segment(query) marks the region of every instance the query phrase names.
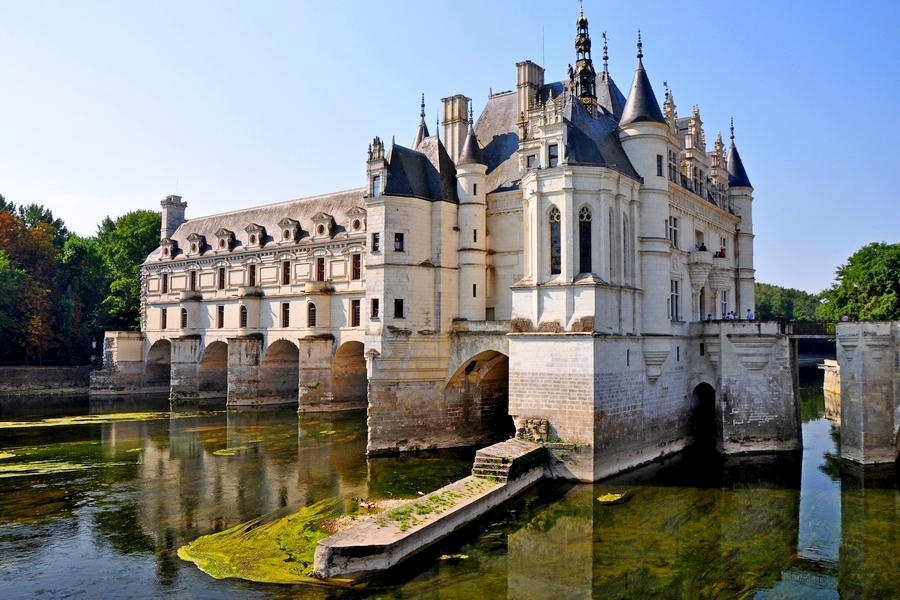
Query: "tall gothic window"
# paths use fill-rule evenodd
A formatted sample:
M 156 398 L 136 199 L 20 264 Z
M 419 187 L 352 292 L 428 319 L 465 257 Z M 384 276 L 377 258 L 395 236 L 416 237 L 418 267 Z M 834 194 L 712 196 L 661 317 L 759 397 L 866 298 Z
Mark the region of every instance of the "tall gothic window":
M 591 255 L 592 251 L 591 231 L 592 223 L 592 212 L 587 206 L 583 206 L 579 213 L 579 273 L 592 273 L 592 259 Z
M 561 273 L 561 215 L 559 209 L 553 205 L 549 213 L 550 235 L 550 271 L 551 275 L 557 275 Z
M 242 328 L 246 328 L 248 325 L 248 314 L 246 305 L 241 305 L 239 312 L 239 326 Z
M 308 305 L 307 326 L 311 328 L 316 327 L 317 318 L 316 309 L 316 305 L 310 302 Z
M 611 208 L 609 211 L 608 236 L 609 276 L 610 281 L 615 281 L 617 274 L 617 263 L 615 249 L 615 224 L 614 213 Z
M 631 258 L 631 242 L 629 234 L 629 226 L 627 217 L 623 217 L 622 235 L 623 263 L 623 275 L 622 277 L 623 283 L 628 283 L 628 279 L 631 275 Z

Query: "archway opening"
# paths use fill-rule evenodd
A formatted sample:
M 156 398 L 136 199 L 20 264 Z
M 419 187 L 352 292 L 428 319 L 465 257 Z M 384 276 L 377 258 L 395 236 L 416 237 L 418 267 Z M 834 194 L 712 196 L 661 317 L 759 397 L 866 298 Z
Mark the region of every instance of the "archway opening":
M 170 387 L 171 369 L 171 341 L 163 339 L 154 343 L 148 352 L 145 362 L 145 367 L 144 371 L 146 388 L 162 388 L 168 391 Z
M 277 340 L 267 348 L 260 362 L 258 396 L 268 403 L 290 403 L 298 401 L 299 379 L 299 349 L 295 344 L 286 340 Z
M 494 351 L 485 351 L 464 362 L 450 379 L 445 389 L 445 404 L 448 420 L 464 437 L 469 438 L 472 444 L 488 443 L 507 439 L 515 433 L 514 423 L 509 414 L 508 383 L 509 385 L 509 363 L 507 355 Z
M 716 419 L 716 392 L 708 383 L 701 383 L 694 388 L 692 395 L 692 407 L 690 423 L 691 427 L 691 436 L 695 445 L 705 449 L 715 450 L 718 442 L 721 438 L 721 432 Z
M 228 348 L 227 343 L 220 341 L 215 341 L 208 345 L 204 351 L 199 366 L 199 392 L 201 397 L 208 398 L 225 397 L 227 393 L 227 370 Z
M 339 410 L 361 409 L 367 407 L 367 379 L 366 364 L 364 354 L 364 343 L 356 341 L 351 341 L 340 346 L 334 355 L 332 363 L 332 391 L 335 408 Z

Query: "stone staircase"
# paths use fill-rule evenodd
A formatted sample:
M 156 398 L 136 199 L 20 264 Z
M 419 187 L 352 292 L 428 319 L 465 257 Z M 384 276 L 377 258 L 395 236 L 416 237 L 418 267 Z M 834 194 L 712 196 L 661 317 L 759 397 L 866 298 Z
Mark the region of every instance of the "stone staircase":
M 544 449 L 542 445 L 524 440 L 518 439 L 511 439 L 477 451 L 472 471 L 472 476 L 505 482 L 544 462 Z

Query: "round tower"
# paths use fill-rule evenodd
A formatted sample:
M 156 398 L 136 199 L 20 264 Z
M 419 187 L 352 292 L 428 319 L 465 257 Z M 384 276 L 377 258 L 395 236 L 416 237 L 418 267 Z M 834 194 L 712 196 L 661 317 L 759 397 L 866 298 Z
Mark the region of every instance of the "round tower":
M 643 289 L 640 330 L 645 336 L 643 354 L 648 376 L 653 380 L 661 374 L 661 366 L 668 355 L 670 347 L 670 337 L 672 329 L 670 313 L 667 304 L 670 294 L 670 245 L 667 232 L 669 213 L 668 183 L 664 168 L 667 155 L 668 126 L 657 101 L 642 63 L 642 43 L 639 31 L 637 47 L 638 61 L 632 85 L 619 124 L 621 143 L 633 166 L 643 180 L 640 193 L 642 203 L 638 236 L 639 241 L 640 281 L 634 281 Z
M 753 190 L 734 141 L 734 127 L 732 119 L 731 128 L 731 142 L 727 154 L 728 190 L 729 200 L 734 209 L 734 213 L 741 218 L 737 232 L 737 249 L 735 255 L 737 273 L 735 305 L 740 315 L 749 308 L 755 310 L 755 272 L 753 258 L 753 237 L 752 212 Z
M 469 128 L 457 164 L 457 177 L 459 204 L 458 216 L 459 238 L 459 317 L 471 320 L 484 320 L 486 316 L 486 302 L 487 290 L 486 277 L 487 267 L 486 192 L 485 185 L 487 165 L 475 134 L 472 123 L 472 110 L 470 105 L 469 112 Z

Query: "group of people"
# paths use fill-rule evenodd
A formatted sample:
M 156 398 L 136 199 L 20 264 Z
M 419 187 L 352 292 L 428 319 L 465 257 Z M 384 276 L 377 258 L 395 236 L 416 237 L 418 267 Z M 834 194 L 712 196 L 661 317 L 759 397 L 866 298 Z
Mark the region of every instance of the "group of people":
M 723 246 L 722 248 L 714 253 L 714 257 L 718 257 L 725 258 L 726 256 L 726 250 Z M 704 242 L 701 242 L 699 246 L 695 244 L 695 251 L 708 251 L 707 247 L 706 247 Z
M 722 314 L 721 320 L 736 320 L 737 318 L 735 311 L 731 311 Z M 755 319 L 755 315 L 752 309 L 747 309 L 745 320 L 752 321 Z M 712 314 L 708 313 L 706 321 L 713 321 L 714 319 Z

